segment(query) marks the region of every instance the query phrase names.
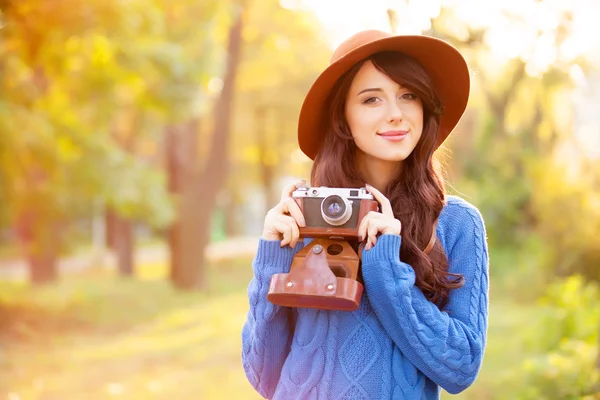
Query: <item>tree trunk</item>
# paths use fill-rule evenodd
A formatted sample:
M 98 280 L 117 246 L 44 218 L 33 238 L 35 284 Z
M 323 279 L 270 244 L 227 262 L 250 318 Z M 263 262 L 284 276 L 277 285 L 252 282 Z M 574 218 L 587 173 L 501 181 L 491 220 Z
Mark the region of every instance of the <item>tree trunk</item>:
M 240 225 L 238 222 L 238 206 L 237 197 L 234 192 L 235 189 L 231 189 L 229 195 L 225 196 L 224 204 L 222 204 L 224 213 L 224 225 L 225 235 L 228 237 L 232 237 L 237 236 L 241 233 L 240 229 Z
M 58 255 L 57 251 L 59 242 L 57 233 L 55 229 L 50 229 L 46 226 L 45 232 L 40 232 L 43 237 L 36 239 L 34 247 L 30 246 L 27 256 L 29 265 L 29 279 L 32 284 L 37 285 L 45 284 L 55 281 L 58 277 Z
M 181 187 L 181 161 L 178 156 L 177 144 L 178 144 L 176 128 L 170 125 L 165 128 L 164 134 L 166 166 L 169 192 L 177 196 Z M 180 236 L 179 232 L 181 223 L 181 213 L 177 212 L 178 217 L 170 227 L 167 234 L 168 238 L 169 253 L 170 259 L 170 277 L 171 281 L 175 282 L 181 268 L 180 253 Z
M 57 265 L 57 258 L 55 254 L 48 253 L 46 254 L 37 254 L 35 255 L 31 254 L 27 256 L 29 268 L 29 280 L 32 285 L 41 285 L 53 282 L 58 278 Z
M 57 263 L 58 259 L 59 237 L 60 237 L 58 223 L 54 227 L 49 225 L 49 222 L 45 222 L 32 212 L 25 211 L 17 218 L 15 229 L 22 246 L 25 250 L 26 258 L 28 262 L 28 269 L 29 281 L 34 285 L 39 285 L 49 283 L 55 281 L 58 277 L 58 272 Z
M 185 261 L 199 257 L 199 250 L 193 244 L 188 248 L 184 239 L 185 235 L 198 236 L 199 232 L 189 232 L 196 224 L 195 220 L 197 211 L 188 206 L 194 199 L 189 199 L 189 186 L 196 186 L 192 176 L 196 161 L 196 146 L 199 121 L 196 119 L 181 127 L 169 126 L 165 132 L 165 137 L 167 156 L 168 181 L 169 191 L 177 197 L 177 213 L 178 217 L 169 230 L 170 267 L 170 278 L 176 285 L 189 279 L 189 274 L 186 270 L 189 263 Z
M 112 250 L 116 252 L 118 269 L 121 276 L 130 277 L 134 275 L 134 248 L 135 244 L 134 235 L 134 221 L 120 215 L 117 210 L 107 210 L 106 222 L 107 228 L 107 244 Z M 126 152 L 134 155 L 136 134 L 139 129 L 141 114 L 137 111 L 130 116 L 132 120 L 130 129 L 124 130 L 118 130 L 116 122 L 112 133 L 114 139 L 122 148 Z
M 185 169 L 183 179 L 185 183 L 181 189 L 179 226 L 176 231 L 181 250 L 179 256 L 180 268 L 172 274 L 173 285 L 181 289 L 205 289 L 207 285 L 204 268 L 205 264 L 205 249 L 210 239 L 211 218 L 216 201 L 216 197 L 227 176 L 227 152 L 229 141 L 230 117 L 236 77 L 240 59 L 241 40 L 244 7 L 239 7 L 239 12 L 229 32 L 226 69 L 223 88 L 215 108 L 215 126 L 207 161 L 201 172 L 196 162 L 191 170 Z
M 118 216 L 114 217 L 113 224 L 115 239 L 114 246 L 117 256 L 118 268 L 120 276 L 129 277 L 134 276 L 134 251 L 133 253 L 134 246 L 133 223 L 132 221 Z
M 107 208 L 105 212 L 105 241 L 107 248 L 114 251 L 115 249 L 115 213 L 111 210 Z
M 209 241 L 210 221 L 206 222 L 203 216 L 208 212 L 210 217 L 212 209 L 206 210 L 206 198 L 208 194 L 198 182 L 201 182 L 201 175 L 196 171 L 191 170 L 186 175 L 186 183 L 181 193 L 181 203 L 180 207 L 181 223 L 178 230 L 179 238 L 179 254 L 180 268 L 174 282 L 177 288 L 205 290 L 207 286 L 204 272 L 204 250 Z

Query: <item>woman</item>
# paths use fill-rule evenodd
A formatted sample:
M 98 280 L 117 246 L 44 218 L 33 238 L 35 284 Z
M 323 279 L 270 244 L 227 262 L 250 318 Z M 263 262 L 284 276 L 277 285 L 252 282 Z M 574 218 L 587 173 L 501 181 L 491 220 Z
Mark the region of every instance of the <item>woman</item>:
M 470 84 L 467 65 L 458 51 L 443 41 L 425 36 L 394 36 L 378 31 L 363 31 L 351 37 L 335 51 L 330 66 L 321 73 L 306 96 L 299 118 L 299 144 L 302 151 L 314 160 L 311 176 L 311 186 L 346 187 L 366 187 L 379 203 L 381 212 L 370 212 L 359 227 L 359 239 L 366 242 L 362 255 L 361 271 L 365 289 L 358 310 L 352 312 L 280 307 L 266 300 L 272 274 L 288 272 L 293 256 L 306 244 L 299 241 L 298 227 L 305 224 L 302 213 L 290 196 L 298 183 L 285 189 L 280 203 L 268 212 L 253 265 L 254 275 L 248 290 L 250 309 L 243 330 L 243 364 L 249 381 L 260 394 L 270 399 L 439 399 L 441 387 L 451 393 L 460 393 L 473 382 L 481 366 L 486 339 L 488 306 L 488 257 L 484 224 L 477 209 L 460 198 L 445 195 L 443 181 L 434 170 L 433 154 L 457 123 L 467 105 Z

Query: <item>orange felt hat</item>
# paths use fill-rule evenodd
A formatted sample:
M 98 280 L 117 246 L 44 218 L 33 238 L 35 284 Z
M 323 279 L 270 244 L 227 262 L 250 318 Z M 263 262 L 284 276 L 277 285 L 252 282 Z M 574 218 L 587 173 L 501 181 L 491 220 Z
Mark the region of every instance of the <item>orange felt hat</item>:
M 367 30 L 355 34 L 339 45 L 331 57 L 330 64 L 316 79 L 307 93 L 301 108 L 298 125 L 298 140 L 300 148 L 311 159 L 315 158 L 324 136 L 324 124 L 328 97 L 338 79 L 354 65 L 358 62 L 376 53 L 384 51 L 394 51 L 401 52 L 414 58 L 422 65 L 431 78 L 444 107 L 440 123 L 438 146 L 444 141 L 458 122 L 467 106 L 470 89 L 470 76 L 466 61 L 457 49 L 445 41 L 425 35 L 393 35 L 379 30 Z

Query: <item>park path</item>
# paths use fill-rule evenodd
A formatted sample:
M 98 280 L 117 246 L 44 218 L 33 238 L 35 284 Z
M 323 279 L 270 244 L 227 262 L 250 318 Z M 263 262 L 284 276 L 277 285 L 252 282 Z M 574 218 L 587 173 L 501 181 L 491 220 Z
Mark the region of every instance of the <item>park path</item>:
M 206 256 L 209 261 L 218 261 L 236 258 L 242 256 L 253 256 L 256 251 L 258 243 L 258 237 L 236 237 L 209 244 L 206 249 Z M 62 258 L 59 262 L 59 275 L 77 272 L 88 268 L 101 262 L 109 268 L 116 268 L 116 258 L 111 252 L 107 252 L 104 256 L 96 255 L 91 253 L 85 254 L 80 254 Z M 0 280 L 19 281 L 27 279 L 27 265 L 25 259 L 0 260 Z M 168 258 L 168 249 L 165 243 L 138 248 L 135 255 L 135 263 L 166 262 Z

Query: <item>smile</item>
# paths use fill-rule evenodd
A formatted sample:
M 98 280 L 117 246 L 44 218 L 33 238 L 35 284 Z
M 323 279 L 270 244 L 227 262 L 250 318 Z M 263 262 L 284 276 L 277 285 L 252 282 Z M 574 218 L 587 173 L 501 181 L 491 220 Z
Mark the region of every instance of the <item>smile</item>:
M 408 131 L 389 131 L 376 134 L 386 140 L 395 142 L 404 140 L 408 134 Z

